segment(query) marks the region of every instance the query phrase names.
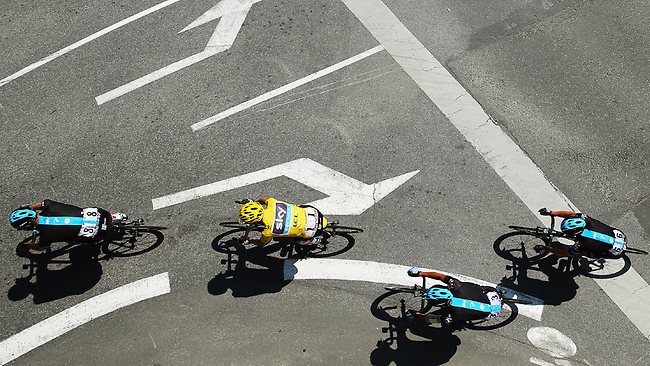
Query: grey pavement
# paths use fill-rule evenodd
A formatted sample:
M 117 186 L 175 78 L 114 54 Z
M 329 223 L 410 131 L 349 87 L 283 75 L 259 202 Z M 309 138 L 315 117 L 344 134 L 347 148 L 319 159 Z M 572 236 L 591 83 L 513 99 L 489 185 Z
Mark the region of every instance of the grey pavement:
M 336 258 L 366 260 L 436 268 L 498 283 L 512 274 L 507 262 L 494 254 L 491 245 L 513 225 L 537 225 L 537 220 L 385 51 L 195 133 L 189 125 L 376 46 L 377 42 L 339 0 L 302 2 L 266 0 L 253 5 L 233 48 L 98 107 L 93 97 L 203 49 L 217 22 L 212 22 L 177 36 L 177 32 L 213 5 L 212 1 L 182 1 L 88 44 L 0 88 L 0 211 L 6 213 L 20 204 L 45 197 L 85 206 L 97 205 L 168 227 L 163 244 L 145 255 L 78 264 L 52 264 L 35 285 L 17 285 L 15 280 L 27 274 L 13 248 L 21 236 L 7 227 L 0 232 L 0 286 L 8 295 L 0 301 L 0 340 L 79 302 L 129 282 L 166 271 L 170 272 L 173 293 L 132 306 L 96 320 L 16 360 L 14 364 L 361 364 L 371 362 L 371 356 L 408 365 L 404 351 L 374 350 L 386 324 L 373 317 L 368 307 L 382 292 L 381 286 L 347 282 L 293 280 L 254 295 L 210 294 L 209 282 L 226 268 L 209 244 L 223 230 L 215 224 L 236 218 L 236 198 L 271 196 L 298 203 L 322 198 L 321 194 L 284 177 L 152 212 L 150 199 L 305 157 L 370 184 L 417 169 L 421 172 L 360 216 L 337 218 L 346 224 L 364 228 L 352 249 Z M 648 5 L 641 2 L 605 1 L 437 1 L 387 1 L 389 8 L 457 78 L 565 194 L 583 210 L 616 225 L 629 235 L 631 247 L 650 249 L 650 218 L 645 117 L 648 113 Z M 513 324 L 493 332 L 466 331 L 445 339 L 433 363 L 449 360 L 449 364 L 528 364 L 529 356 L 555 362 L 529 344 L 525 332 L 532 326 L 551 326 L 570 336 L 579 349 L 572 363 L 593 365 L 642 364 L 650 358 L 650 344 L 591 279 L 546 269 L 546 274 L 533 271 L 513 285 L 547 300 L 542 323 L 519 317 Z M 0 12 L 0 49 L 6 50 L 0 62 L 0 78 L 157 2 L 16 2 Z M 402 347 L 425 360 L 440 344 L 412 336 L 420 343 Z M 633 256 L 633 267 L 649 282 L 650 264 L 643 256 Z

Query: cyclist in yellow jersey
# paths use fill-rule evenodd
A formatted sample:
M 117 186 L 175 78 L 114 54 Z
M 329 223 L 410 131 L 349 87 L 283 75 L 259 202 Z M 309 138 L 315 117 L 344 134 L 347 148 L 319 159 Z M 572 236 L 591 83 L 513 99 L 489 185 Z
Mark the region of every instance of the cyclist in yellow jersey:
M 261 223 L 265 226 L 260 239 L 251 239 L 250 242 L 259 246 L 263 246 L 267 244 L 274 238 L 281 238 L 285 237 L 302 238 L 302 244 L 317 244 L 320 238 L 316 237 L 319 234 L 321 229 L 327 226 L 327 221 L 323 215 L 315 208 L 310 206 L 299 206 L 291 204 L 271 198 L 261 198 L 255 201 L 250 201 L 244 204 L 240 210 L 240 218 L 247 224 Z

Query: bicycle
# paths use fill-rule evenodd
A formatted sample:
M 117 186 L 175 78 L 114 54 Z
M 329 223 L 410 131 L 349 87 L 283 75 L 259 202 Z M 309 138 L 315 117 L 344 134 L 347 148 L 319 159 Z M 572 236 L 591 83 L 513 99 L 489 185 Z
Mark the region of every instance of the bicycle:
M 404 322 L 407 310 L 411 309 L 421 313 L 428 313 L 436 306 L 440 311 L 446 306 L 438 306 L 432 301 L 425 298 L 424 295 L 431 287 L 448 288 L 443 285 L 435 285 L 427 288 L 425 276 L 422 279 L 422 285 L 402 286 L 387 286 L 383 288 L 389 292 L 380 296 L 371 306 L 371 312 L 378 318 L 392 323 L 397 322 Z M 525 300 L 509 297 L 505 288 L 499 288 L 495 290 L 500 296 L 503 305 L 498 316 L 490 319 L 485 318 L 476 320 L 472 320 L 453 325 L 457 327 L 466 327 L 470 329 L 481 330 L 492 330 L 506 325 L 514 321 L 517 314 L 517 309 L 516 304 L 531 304 L 531 302 Z M 404 298 L 404 294 L 412 294 Z
M 523 265 L 528 265 L 536 263 L 553 254 L 547 250 L 541 251 L 535 251 L 535 247 L 540 245 L 540 239 L 544 247 L 551 248 L 561 248 L 568 249 L 569 245 L 560 243 L 557 239 L 561 238 L 574 241 L 564 233 L 554 229 L 555 217 L 550 215 L 550 227 L 535 227 L 509 226 L 514 232 L 506 234 L 495 241 L 494 248 L 497 255 L 516 264 Z M 647 255 L 649 253 L 639 249 L 627 247 L 624 253 L 619 256 L 608 255 L 595 258 L 580 255 L 569 257 L 572 262 L 573 267 L 579 269 L 581 274 L 595 278 L 612 278 L 627 272 L 632 265 L 627 253 Z M 621 261 L 607 261 L 607 259 L 621 259 Z
M 47 258 L 54 258 L 65 253 L 71 248 L 80 245 L 99 245 L 103 253 L 109 257 L 126 257 L 138 255 L 151 251 L 161 244 L 164 238 L 162 231 L 167 227 L 143 225 L 144 219 L 138 219 L 122 223 L 113 224 L 106 236 L 93 240 L 74 240 L 66 241 L 62 247 L 53 249 L 51 245 L 42 252 L 38 253 L 17 250 L 18 255 L 32 259 Z M 23 243 L 28 241 L 35 242 L 38 236 L 38 232 L 33 232 L 31 236 L 25 239 Z
M 318 243 L 312 244 L 305 244 L 301 242 L 304 238 L 284 237 L 273 238 L 274 240 L 280 242 L 282 247 L 281 253 L 295 251 L 298 256 L 315 257 L 319 258 L 333 256 L 343 253 L 351 249 L 355 242 L 351 234 L 361 233 L 364 229 L 348 226 L 343 226 L 337 221 L 331 221 L 323 228 L 318 231 L 317 236 L 321 239 Z M 255 246 L 249 243 L 249 235 L 253 232 L 260 232 L 264 230 L 264 225 L 260 223 L 249 224 L 238 222 L 220 222 L 220 226 L 234 229 L 219 236 L 214 240 L 212 246 L 216 251 L 229 254 L 235 254 L 239 251 L 248 249 Z M 227 239 L 224 239 L 229 235 L 238 233 L 241 232 L 241 235 Z M 240 204 L 245 201 L 234 201 Z

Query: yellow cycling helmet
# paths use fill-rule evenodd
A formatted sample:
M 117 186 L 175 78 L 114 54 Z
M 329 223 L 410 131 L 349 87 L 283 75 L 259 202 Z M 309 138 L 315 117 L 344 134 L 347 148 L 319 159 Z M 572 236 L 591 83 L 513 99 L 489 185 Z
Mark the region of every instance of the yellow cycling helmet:
M 246 223 L 250 224 L 261 221 L 262 219 L 264 209 L 262 205 L 258 202 L 248 202 L 241 207 L 239 214 L 240 218 Z

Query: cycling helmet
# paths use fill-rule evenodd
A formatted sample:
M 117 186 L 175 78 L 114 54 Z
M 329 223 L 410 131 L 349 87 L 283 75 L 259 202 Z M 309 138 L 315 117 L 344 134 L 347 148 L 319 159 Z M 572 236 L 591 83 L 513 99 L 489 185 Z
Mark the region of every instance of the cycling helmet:
M 562 221 L 561 226 L 561 231 L 566 234 L 575 235 L 582 231 L 585 228 L 586 224 L 585 220 L 582 218 L 567 218 Z
M 37 215 L 36 211 L 29 209 L 17 209 L 11 212 L 10 219 L 10 224 L 15 228 L 21 230 L 30 230 L 34 228 L 35 220 Z
M 424 293 L 423 297 L 428 300 L 441 301 L 445 301 L 449 300 L 453 297 L 451 291 L 445 288 L 436 287 L 432 287 Z
M 261 221 L 264 209 L 260 203 L 256 202 L 248 202 L 241 207 L 239 215 L 242 220 L 246 223 L 250 224 Z

